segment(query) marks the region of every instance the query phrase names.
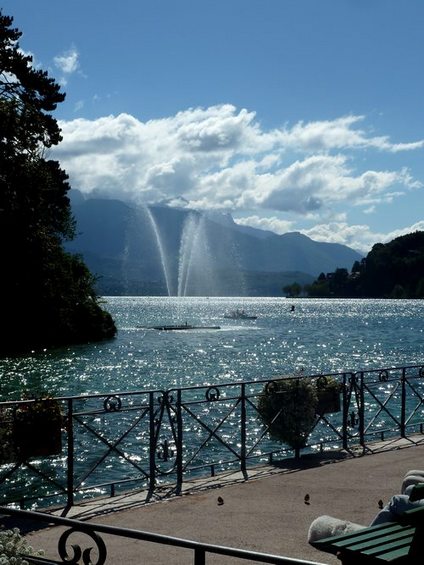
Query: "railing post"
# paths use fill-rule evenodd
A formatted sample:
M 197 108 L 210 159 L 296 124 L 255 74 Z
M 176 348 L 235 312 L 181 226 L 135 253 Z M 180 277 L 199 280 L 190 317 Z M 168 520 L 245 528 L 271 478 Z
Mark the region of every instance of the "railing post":
M 348 441 L 347 437 L 348 429 L 348 418 L 349 408 L 348 404 L 347 383 L 347 378 L 345 372 L 343 375 L 343 402 L 342 425 L 342 445 L 344 450 L 348 451 Z
M 401 415 L 400 434 L 402 438 L 406 438 L 406 376 L 405 374 L 406 370 L 404 366 L 402 370 L 401 381 Z
M 183 436 L 182 413 L 181 405 L 182 403 L 182 396 L 181 389 L 178 389 L 177 394 L 176 412 L 177 422 L 176 452 L 177 481 L 176 492 L 178 495 L 181 494 L 183 481 Z
M 246 418 L 246 394 L 245 383 L 241 383 L 241 425 L 240 429 L 241 435 L 240 441 L 241 445 L 240 457 L 241 461 L 241 471 L 246 479 L 247 478 L 246 459 L 246 429 L 247 425 Z
M 73 416 L 73 398 L 68 398 L 67 407 L 67 507 L 69 508 L 73 506 L 74 502 L 74 489 L 73 485 L 74 477 L 74 439 Z
M 359 399 L 360 399 L 358 408 L 359 428 L 359 432 L 360 444 L 363 449 L 365 449 L 365 439 L 364 435 L 365 425 L 364 400 L 364 373 L 360 371 L 360 382 Z
M 155 422 L 154 401 L 154 394 L 152 390 L 149 393 L 149 492 L 152 493 L 154 492 L 156 481 L 156 466 L 155 462 L 156 444 Z
M 202 548 L 195 548 L 194 551 L 194 565 L 205 565 L 206 561 L 205 560 L 205 550 Z
M 300 381 L 298 377 L 296 380 L 296 406 L 299 397 L 299 393 Z M 298 444 L 294 449 L 294 456 L 296 460 L 300 459 L 300 448 Z M 297 418 L 295 422 L 296 430 L 296 437 L 299 437 L 299 432 L 298 421 Z

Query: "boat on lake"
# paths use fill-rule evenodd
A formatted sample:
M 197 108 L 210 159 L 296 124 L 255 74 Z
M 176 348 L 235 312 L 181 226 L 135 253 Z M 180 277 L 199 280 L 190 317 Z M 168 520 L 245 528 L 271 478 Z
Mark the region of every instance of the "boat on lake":
M 240 320 L 238 319 L 256 320 L 258 316 L 254 315 L 250 315 L 246 313 L 244 309 L 236 309 L 224 315 L 224 318 L 231 319 L 233 319 Z

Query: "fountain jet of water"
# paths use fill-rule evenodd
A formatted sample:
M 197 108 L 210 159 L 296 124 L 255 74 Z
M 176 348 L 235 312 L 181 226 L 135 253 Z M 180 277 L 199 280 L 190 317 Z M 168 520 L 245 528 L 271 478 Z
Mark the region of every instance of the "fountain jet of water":
M 200 258 L 196 256 L 199 252 L 199 245 L 201 241 L 201 232 L 203 225 L 202 218 L 197 218 L 194 223 L 193 232 L 190 238 L 190 245 L 191 247 L 188 259 L 186 276 L 184 284 L 184 296 L 187 296 L 188 287 L 195 264 L 201 264 Z
M 192 214 L 187 217 L 183 227 L 180 243 L 179 259 L 178 282 L 178 296 L 186 296 L 189 294 L 195 294 L 204 293 L 204 295 L 209 295 L 217 290 L 214 260 L 210 251 L 208 243 L 208 235 L 206 227 L 206 217 Z
M 179 255 L 178 282 L 178 296 L 186 296 L 188 277 L 190 269 L 194 247 L 193 243 L 196 230 L 196 219 L 193 215 L 189 215 L 184 224 L 181 236 Z
M 159 253 L 162 268 L 168 293 L 168 297 L 172 295 L 171 279 L 169 269 L 168 260 L 160 234 L 157 223 L 149 207 L 144 205 L 143 209 L 148 219 L 155 238 L 156 245 Z

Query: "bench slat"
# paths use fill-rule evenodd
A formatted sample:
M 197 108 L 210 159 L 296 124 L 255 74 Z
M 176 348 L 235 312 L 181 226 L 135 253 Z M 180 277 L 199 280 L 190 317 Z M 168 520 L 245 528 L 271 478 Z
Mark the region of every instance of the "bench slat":
M 413 538 L 413 534 L 409 531 L 409 535 L 381 538 L 374 538 L 365 542 L 352 544 L 334 544 L 335 553 L 341 552 L 342 555 L 354 555 L 358 558 L 361 556 L 367 556 L 377 558 L 383 562 L 389 562 L 407 556 L 409 552 L 411 542 Z
M 384 547 L 389 544 L 396 544 L 400 545 L 403 544 L 405 539 L 412 539 L 414 534 L 414 529 L 410 528 L 406 528 L 397 532 L 367 539 L 365 540 L 357 540 L 352 543 L 343 545 L 337 544 L 340 549 L 343 547 L 358 551 L 372 551 L 373 548 Z
M 402 513 L 398 522 L 392 522 L 361 529 L 353 533 L 330 537 L 315 541 L 311 544 L 318 549 L 333 554 L 337 554 L 343 563 L 359 565 L 392 563 L 398 565 L 410 565 L 424 562 L 424 552 L 422 548 L 424 544 L 424 505 Z
M 401 529 L 407 526 L 401 526 L 396 523 L 385 523 L 380 525 L 374 526 L 348 534 L 324 538 L 314 541 L 312 545 L 323 551 L 334 553 L 330 550 L 333 546 L 337 546 L 336 551 L 346 545 L 361 541 L 371 540 L 382 535 L 389 535 L 397 532 Z
M 394 541 L 386 543 L 381 546 L 376 546 L 371 548 L 365 549 L 362 553 L 369 555 L 373 555 L 386 554 L 393 553 L 393 551 L 397 551 L 401 555 L 409 553 L 410 544 L 413 538 L 413 535 L 409 535 L 401 539 L 398 539 Z

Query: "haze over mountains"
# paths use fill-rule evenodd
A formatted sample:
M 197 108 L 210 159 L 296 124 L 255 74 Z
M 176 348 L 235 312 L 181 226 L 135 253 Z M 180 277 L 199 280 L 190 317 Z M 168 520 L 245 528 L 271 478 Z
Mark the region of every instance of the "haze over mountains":
M 70 194 L 73 212 L 77 223 L 77 238 L 66 245 L 68 250 L 81 254 L 91 271 L 98 277 L 98 291 L 105 295 L 282 296 L 282 286 L 296 282 L 303 284 L 311 283 L 321 272 L 331 272 L 338 268 L 350 269 L 356 260 L 361 260 L 362 255 L 344 245 L 314 241 L 299 233 L 278 234 L 235 224 L 230 214 L 212 213 L 205 214 L 182 208 L 170 207 L 165 204 L 140 207 L 117 200 L 98 198 L 85 199 L 79 191 L 71 190 Z

